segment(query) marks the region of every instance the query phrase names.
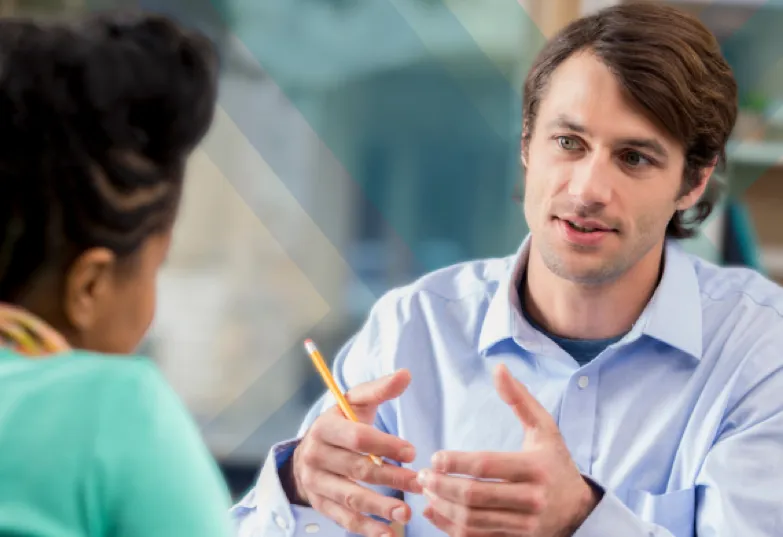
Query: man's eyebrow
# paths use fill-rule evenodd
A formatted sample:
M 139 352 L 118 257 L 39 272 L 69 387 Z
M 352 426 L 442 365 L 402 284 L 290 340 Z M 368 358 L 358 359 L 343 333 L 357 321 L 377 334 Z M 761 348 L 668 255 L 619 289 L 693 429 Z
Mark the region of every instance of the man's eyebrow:
M 637 149 L 645 149 L 654 153 L 659 157 L 663 159 L 668 158 L 668 153 L 661 143 L 652 138 L 628 138 L 619 140 L 619 144 L 631 147 Z
M 554 120 L 547 124 L 547 127 L 551 129 L 554 128 L 561 128 L 569 130 L 580 133 L 587 133 L 587 129 L 582 125 L 562 114 L 557 116 Z

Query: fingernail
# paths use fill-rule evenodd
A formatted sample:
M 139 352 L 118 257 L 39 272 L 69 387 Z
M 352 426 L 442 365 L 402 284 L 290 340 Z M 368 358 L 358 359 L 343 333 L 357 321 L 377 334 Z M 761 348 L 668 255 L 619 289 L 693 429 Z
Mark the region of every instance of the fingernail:
M 431 460 L 432 467 L 436 470 L 441 470 L 441 469 L 445 463 L 445 457 L 441 452 L 437 452 L 432 455 Z
M 406 515 L 406 511 L 404 507 L 397 507 L 392 510 L 391 514 L 394 521 L 402 523 L 406 521 L 407 517 Z
M 423 487 L 426 487 L 430 478 L 430 472 L 426 470 L 422 470 L 418 472 L 417 476 L 417 480 L 419 484 Z
M 400 456 L 402 460 L 401 462 L 409 462 L 414 460 L 415 456 L 415 449 L 411 445 L 406 447 L 402 448 L 400 452 Z

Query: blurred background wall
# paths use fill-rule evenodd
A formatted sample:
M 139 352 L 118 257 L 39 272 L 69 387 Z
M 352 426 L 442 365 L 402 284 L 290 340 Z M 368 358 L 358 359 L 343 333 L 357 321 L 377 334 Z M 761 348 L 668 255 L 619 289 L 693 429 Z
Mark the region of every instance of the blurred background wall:
M 300 347 L 304 337 L 313 337 L 330 357 L 362 323 L 371 305 L 382 293 L 437 268 L 476 257 L 509 255 L 527 232 L 518 199 L 522 178 L 518 156 L 522 80 L 545 39 L 574 18 L 615 2 L 597 0 L 0 0 L 1 15 L 35 14 L 44 17 L 67 17 L 98 9 L 125 7 L 160 11 L 207 33 L 221 47 L 222 83 L 219 108 L 212 131 L 192 159 L 173 251 L 161 277 L 158 315 L 144 346 L 189 406 L 237 495 L 251 484 L 270 445 L 293 435 L 307 408 L 324 389 Z M 727 195 L 699 238 L 686 242 L 687 249 L 717 263 L 748 265 L 783 282 L 783 227 L 777 211 L 783 206 L 783 67 L 778 29 L 783 27 L 783 0 L 694 0 L 673 2 L 697 14 L 716 32 L 740 82 L 742 114 L 730 148 L 730 167 L 721 175 Z

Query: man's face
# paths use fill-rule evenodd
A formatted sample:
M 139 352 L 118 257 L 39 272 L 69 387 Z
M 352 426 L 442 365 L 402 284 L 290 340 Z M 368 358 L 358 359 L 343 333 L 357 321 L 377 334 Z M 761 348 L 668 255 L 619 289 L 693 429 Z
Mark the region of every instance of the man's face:
M 667 225 L 675 210 L 688 207 L 697 201 L 704 185 L 688 195 L 678 199 L 683 180 L 684 152 L 678 143 L 664 134 L 626 101 L 614 76 L 606 66 L 590 53 L 582 52 L 572 56 L 556 69 L 542 97 L 528 150 L 523 156 L 526 164 L 524 213 L 533 237 L 532 247 L 551 271 L 561 277 L 579 283 L 595 285 L 614 281 L 647 255 L 657 255 L 655 247 L 662 243 Z

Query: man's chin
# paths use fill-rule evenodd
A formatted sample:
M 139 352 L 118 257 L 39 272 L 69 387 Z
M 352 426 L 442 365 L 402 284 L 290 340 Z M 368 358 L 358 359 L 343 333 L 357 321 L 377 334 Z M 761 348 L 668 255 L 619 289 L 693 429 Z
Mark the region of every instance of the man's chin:
M 616 270 L 611 267 L 601 263 L 588 263 L 587 260 L 566 260 L 564 259 L 557 263 L 547 263 L 549 270 L 562 279 L 578 284 L 588 286 L 598 286 L 607 284 L 617 279 L 618 275 Z

